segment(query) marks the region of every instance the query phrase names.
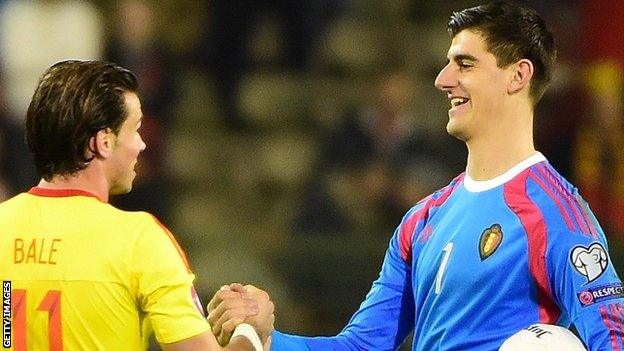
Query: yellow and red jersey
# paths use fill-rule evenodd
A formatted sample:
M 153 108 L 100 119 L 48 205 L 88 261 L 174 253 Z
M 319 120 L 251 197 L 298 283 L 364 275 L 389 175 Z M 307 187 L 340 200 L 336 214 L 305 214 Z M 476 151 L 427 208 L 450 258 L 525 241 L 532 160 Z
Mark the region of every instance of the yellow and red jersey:
M 169 343 L 185 339 L 208 331 L 210 327 L 197 307 L 192 283 L 194 278 L 184 254 L 170 232 L 149 213 L 123 211 L 97 199 L 94 195 L 78 190 L 56 190 L 33 188 L 27 193 L 22 193 L 0 205 L 0 279 L 11 282 L 12 350 L 143 350 L 147 348 L 149 337 L 153 330 L 159 343 Z

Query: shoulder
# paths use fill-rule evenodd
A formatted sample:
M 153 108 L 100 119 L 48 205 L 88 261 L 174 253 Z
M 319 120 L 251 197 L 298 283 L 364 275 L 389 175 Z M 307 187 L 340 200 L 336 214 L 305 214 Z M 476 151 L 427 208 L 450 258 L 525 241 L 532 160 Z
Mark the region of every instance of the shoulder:
M 125 211 L 112 206 L 109 208 L 111 215 L 118 218 L 115 220 L 111 221 L 111 225 L 119 225 L 124 227 L 129 232 L 134 232 L 139 237 L 137 238 L 147 242 L 154 241 L 162 241 L 174 244 L 177 248 L 178 244 L 172 233 L 166 225 L 161 222 L 158 218 L 149 212 L 141 211 Z
M 554 197 L 572 197 L 578 195 L 578 192 L 575 186 L 573 185 L 553 168 L 548 162 L 541 162 L 529 168 L 527 176 L 527 189 L 530 191 L 536 191 Z
M 457 176 L 447 185 L 435 191 L 426 197 L 417 202 L 414 206 L 410 208 L 404 217 L 404 221 L 416 215 L 420 212 L 428 212 L 430 209 L 438 207 L 444 204 L 453 193 L 461 184 L 464 178 L 465 173 L 462 173 Z
M 15 218 L 15 216 L 23 216 L 31 211 L 27 211 L 31 208 L 32 201 L 36 201 L 36 198 L 31 196 L 26 193 L 21 193 L 0 203 L 0 217 L 7 216 L 10 218 Z
M 130 211 L 122 209 L 108 203 L 99 203 L 95 205 L 100 216 L 106 217 L 110 220 L 112 225 L 131 225 L 148 227 L 153 228 L 157 228 L 159 223 L 155 217 L 149 213 L 144 211 Z
M 92 201 L 81 210 L 80 215 L 84 221 L 94 224 L 104 232 L 111 233 L 115 236 L 129 245 L 136 245 L 145 246 L 154 245 L 158 242 L 173 243 L 177 245 L 169 229 L 152 214 L 144 211 L 130 211 L 121 209 L 116 207 L 111 204 Z
M 151 251 L 158 254 L 162 259 L 169 257 L 175 260 L 180 259 L 188 271 L 191 271 L 189 262 L 185 252 L 177 240 L 175 236 L 166 225 L 161 222 L 157 217 L 147 212 L 126 212 L 132 216 L 135 223 L 142 228 L 138 233 L 137 244 L 139 251 Z
M 417 204 L 410 208 L 404 216 L 398 228 L 399 237 L 402 242 L 411 243 L 414 234 L 420 229 L 424 228 L 426 223 L 436 210 L 444 204 L 463 181 L 464 172 L 456 177 L 446 186 L 437 190 L 428 196 L 420 200 Z
M 0 209 L 5 210 L 3 209 L 11 208 L 24 201 L 25 197 L 26 199 L 25 193 L 21 193 L 17 195 L 5 200 L 5 201 L 0 202 Z
M 587 204 L 580 195 L 576 187 L 559 174 L 548 162 L 542 162 L 527 169 L 518 179 L 514 180 L 515 184 L 511 186 L 506 199 L 509 205 L 519 211 L 530 209 L 534 217 L 539 217 L 544 223 L 550 232 L 557 232 L 570 233 L 583 236 L 587 235 L 597 237 L 600 230 Z

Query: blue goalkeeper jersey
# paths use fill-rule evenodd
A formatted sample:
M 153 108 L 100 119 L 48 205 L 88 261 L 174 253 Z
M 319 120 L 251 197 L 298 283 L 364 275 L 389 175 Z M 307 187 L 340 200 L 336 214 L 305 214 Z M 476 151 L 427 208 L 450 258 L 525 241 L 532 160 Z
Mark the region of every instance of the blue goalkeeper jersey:
M 306 337 L 274 332 L 271 351 L 396 350 L 414 329 L 413 351 L 451 350 L 478 351 L 498 350 L 503 341 L 521 329 L 535 323 L 555 324 L 566 327 L 573 323 L 589 350 L 623 350 L 624 290 L 610 260 L 604 233 L 576 189 L 554 170 L 541 153 L 537 153 L 500 176 L 488 181 L 475 181 L 462 173 L 447 186 L 422 200 L 405 215 L 390 241 L 380 273 L 359 309 L 340 333 L 332 337 Z

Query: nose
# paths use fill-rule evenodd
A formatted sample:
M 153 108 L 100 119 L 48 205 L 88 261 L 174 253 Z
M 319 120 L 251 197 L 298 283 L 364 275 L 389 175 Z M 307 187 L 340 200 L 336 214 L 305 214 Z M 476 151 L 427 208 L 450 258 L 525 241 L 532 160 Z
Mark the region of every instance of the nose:
M 147 146 L 143 138 L 141 136 L 140 139 L 140 150 L 141 152 L 145 150 Z
M 452 88 L 457 85 L 457 81 L 455 76 L 453 75 L 453 71 L 449 62 L 446 66 L 442 68 L 435 80 L 434 86 L 438 89 L 444 91 L 450 90 Z

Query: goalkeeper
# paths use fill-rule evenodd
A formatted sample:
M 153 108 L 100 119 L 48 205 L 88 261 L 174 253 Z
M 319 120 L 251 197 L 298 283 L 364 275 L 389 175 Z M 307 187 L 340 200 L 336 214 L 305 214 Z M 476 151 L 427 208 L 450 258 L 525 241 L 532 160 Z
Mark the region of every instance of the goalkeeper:
M 526 326 L 537 323 L 575 326 L 589 350 L 623 350 L 624 295 L 622 285 L 609 257 L 604 233 L 575 187 L 565 180 L 533 146 L 533 111 L 550 81 L 556 54 L 553 37 L 540 16 L 532 9 L 505 2 L 497 2 L 452 13 L 448 26 L 451 42 L 447 55 L 448 61 L 435 80 L 435 85 L 449 100 L 447 132 L 466 143 L 468 151 L 466 171 L 455 178 L 445 187 L 423 199 L 407 212 L 391 239 L 378 278 L 358 310 L 339 334 L 331 337 L 303 337 L 275 331 L 272 335 L 272 351 L 313 351 L 396 350 L 413 330 L 413 351 L 451 350 L 472 351 L 497 350 L 506 339 Z M 217 306 L 228 295 L 220 291 L 212 300 L 211 306 Z M 212 322 L 222 311 L 218 307 L 211 311 Z

